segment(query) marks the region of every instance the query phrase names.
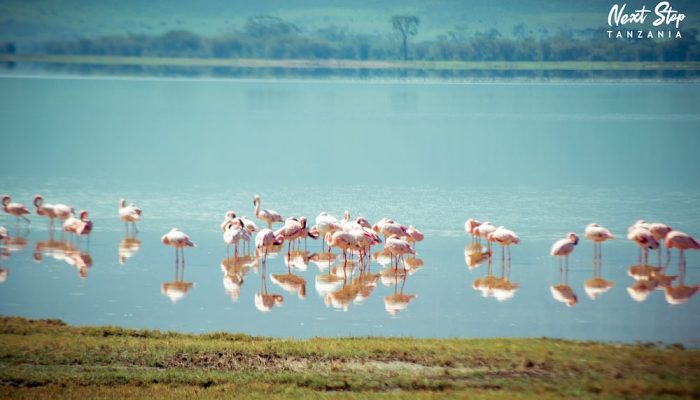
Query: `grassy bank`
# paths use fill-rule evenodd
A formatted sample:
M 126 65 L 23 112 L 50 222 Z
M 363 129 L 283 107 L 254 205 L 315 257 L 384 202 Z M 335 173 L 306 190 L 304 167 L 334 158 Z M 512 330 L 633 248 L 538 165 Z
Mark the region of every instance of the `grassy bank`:
M 162 57 L 71 55 L 56 55 L 0 54 L 0 62 L 10 62 L 48 64 L 120 66 L 163 67 L 247 68 L 323 69 L 406 70 L 431 70 L 478 71 L 485 70 L 508 71 L 680 71 L 700 71 L 700 62 L 633 62 L 549 61 L 382 61 L 340 60 L 278 59 L 212 58 Z
M 229 397 L 233 394 L 252 398 L 327 397 L 360 398 L 377 396 L 383 398 L 433 398 L 468 395 L 477 398 L 642 397 L 696 397 L 700 395 L 700 351 L 678 347 L 632 346 L 544 339 L 448 339 L 359 338 L 295 340 L 264 338 L 224 333 L 193 335 L 111 327 L 72 327 L 56 320 L 36 321 L 8 317 L 0 319 L 0 398 L 129 396 L 154 398 Z

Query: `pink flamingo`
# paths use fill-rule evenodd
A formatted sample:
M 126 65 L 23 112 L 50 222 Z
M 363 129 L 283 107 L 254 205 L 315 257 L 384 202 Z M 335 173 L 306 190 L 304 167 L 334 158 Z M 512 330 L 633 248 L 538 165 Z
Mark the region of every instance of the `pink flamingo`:
M 52 230 L 54 226 L 54 219 L 56 218 L 56 214 L 54 210 L 54 205 L 45 203 L 43 201 L 43 197 L 40 195 L 36 195 L 33 202 L 35 206 L 35 210 L 37 215 L 43 216 L 47 217 L 49 221 L 49 226 Z
M 487 236 L 498 229 L 488 221 L 486 221 L 474 227 L 473 231 L 478 243 L 482 238 L 488 241 L 489 250 L 490 252 L 490 242 Z
M 416 242 L 421 242 L 424 238 L 424 234 L 417 229 L 412 225 L 409 225 L 408 229 L 407 227 L 407 232 L 406 241 L 413 244 L 413 249 L 415 252 Z
M 390 253 L 392 257 L 396 259 L 396 270 L 398 270 L 398 264 L 399 258 L 402 258 L 404 254 L 415 254 L 415 251 L 413 250 L 408 242 L 400 238 L 400 236 L 396 234 L 393 234 L 387 238 L 385 243 L 384 250 Z M 404 274 L 406 271 L 405 262 L 404 264 Z
M 182 261 L 183 267 L 185 263 L 184 250 L 185 247 L 196 247 L 196 244 L 192 242 L 189 236 L 177 228 L 173 228 L 168 232 L 162 236 L 161 241 L 164 245 L 174 247 L 176 252 L 176 265 L 179 264 L 179 259 L 178 248 L 182 254 Z
M 344 231 L 340 230 L 333 233 L 326 233 L 325 239 L 328 245 L 328 258 L 330 263 L 330 253 L 332 247 L 336 247 L 342 249 L 344 260 L 344 270 L 347 263 L 347 251 L 350 250 L 352 251 L 356 246 L 356 240 L 355 236 L 347 232 L 342 232 Z M 329 268 L 329 275 L 331 272 L 331 268 Z
M 386 218 L 383 218 L 375 224 L 372 228 L 375 232 L 383 234 L 386 240 L 390 236 L 395 235 L 399 237 L 405 237 L 408 235 L 406 227 L 390 219 Z
M 584 236 L 585 234 L 586 239 L 590 240 L 594 242 L 594 261 L 602 259 L 602 251 L 601 247 L 603 242 L 614 239 L 614 235 L 607 229 L 603 227 L 596 223 L 590 223 L 585 229 Z
M 501 246 L 502 252 L 502 264 L 503 264 L 505 256 L 504 254 L 506 246 L 508 249 L 508 263 L 510 267 L 511 258 L 510 245 L 517 245 L 521 242 L 519 236 L 512 231 L 507 229 L 502 226 L 500 226 L 486 236 L 489 242 L 495 243 Z
M 226 244 L 227 254 L 227 261 L 229 258 L 229 246 L 234 244 L 234 258 L 238 258 L 238 245 L 241 240 L 246 241 L 250 238 L 249 234 L 247 230 L 240 219 L 234 218 L 229 223 L 223 235 L 223 239 Z
M 665 240 L 665 245 L 667 249 L 675 248 L 679 250 L 679 264 L 685 268 L 685 250 L 700 250 L 700 244 L 691 236 L 683 232 L 677 231 L 671 231 L 666 235 Z
M 231 222 L 236 218 L 236 214 L 234 211 L 230 210 L 225 213 L 224 221 L 220 224 L 221 230 L 223 232 L 225 232 Z
M 247 242 L 248 251 L 250 251 L 249 246 L 250 248 L 250 239 L 254 233 L 259 231 L 259 229 L 255 223 L 255 222 L 250 219 L 246 216 L 243 216 L 241 219 L 242 222 L 249 235 Z
M 566 238 L 556 241 L 553 245 L 550 251 L 550 256 L 558 256 L 560 261 L 560 270 L 561 268 L 561 259 L 565 257 L 566 259 L 566 267 L 568 270 L 569 264 L 569 258 L 570 254 L 574 251 L 576 245 L 578 244 L 579 238 L 575 233 L 568 233 Z
M 270 228 L 264 228 L 259 230 L 255 238 L 255 246 L 257 251 L 263 253 L 262 263 L 265 265 L 268 252 L 273 246 L 280 245 L 284 242 L 284 237 L 281 235 L 276 236 Z
M 358 226 L 357 228 L 352 230 L 353 231 L 347 232 L 355 237 L 355 247 L 358 251 L 360 258 L 360 264 L 368 260 L 367 255 L 371 253 L 371 246 L 381 244 L 382 242 L 377 233 L 370 229 L 362 226 Z
M 325 245 L 326 241 L 325 238 L 328 233 L 332 234 L 337 231 L 342 230 L 342 226 L 338 220 L 333 216 L 326 212 L 322 212 L 315 218 L 316 224 L 311 230 L 318 233 L 322 237 L 325 239 L 322 242 L 322 252 L 325 252 Z
M 274 232 L 275 236 L 282 236 L 288 243 L 288 251 L 287 255 L 290 256 L 291 252 L 291 242 L 299 237 L 303 230 L 303 228 L 306 222 L 306 217 L 303 217 L 299 220 L 293 217 L 291 217 L 286 219 L 284 226 L 280 228 Z
M 23 215 L 30 214 L 30 213 L 27 207 L 20 203 L 12 203 L 9 195 L 2 195 L 2 202 L 3 208 L 6 213 L 15 217 L 16 219 L 16 224 L 18 224 L 21 217 L 28 224 L 30 224 L 30 220 Z
M 643 264 L 646 265 L 648 264 L 648 251 L 651 249 L 659 249 L 659 244 L 658 242 L 647 228 L 645 228 L 641 225 L 635 227 L 633 226 L 628 232 L 628 239 L 635 242 L 640 248 L 643 252 Z
M 656 240 L 662 245 L 663 245 L 666 237 L 673 229 L 669 226 L 663 223 L 657 222 L 649 224 L 649 230 Z M 660 266 L 661 264 L 661 246 L 659 246 L 658 253 L 658 260 Z M 667 265 L 670 260 L 670 250 L 666 247 L 667 259 Z
M 125 222 L 127 237 L 129 231 L 128 224 L 131 223 L 133 228 L 136 233 L 139 233 L 135 223 L 141 220 L 142 210 L 134 205 L 135 204 L 126 205 L 126 200 L 123 198 L 121 198 L 119 204 L 119 216 L 121 220 Z
M 467 234 L 471 235 L 472 239 L 472 241 L 474 241 L 476 237 L 475 230 L 478 226 L 482 224 L 481 222 L 475 219 L 469 218 L 465 223 L 465 230 Z
M 88 211 L 82 210 L 79 215 L 79 219 L 72 216 L 65 220 L 63 226 L 63 230 L 66 232 L 75 234 L 78 237 L 83 236 L 87 236 L 88 240 L 88 248 L 89 246 L 89 235 L 93 227 L 92 221 L 88 219 Z
M 260 209 L 260 205 L 261 201 L 260 196 L 256 194 L 254 197 L 255 213 L 256 218 L 260 219 L 268 224 L 268 228 L 272 229 L 272 224 L 276 222 L 283 222 L 282 215 L 273 210 Z

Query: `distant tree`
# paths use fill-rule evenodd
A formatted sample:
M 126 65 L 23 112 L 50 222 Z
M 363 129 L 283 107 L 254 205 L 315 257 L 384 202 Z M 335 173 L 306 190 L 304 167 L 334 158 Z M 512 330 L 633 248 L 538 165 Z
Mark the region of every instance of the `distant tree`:
M 403 59 L 406 60 L 408 59 L 407 52 L 407 42 L 408 36 L 415 36 L 418 32 L 418 27 L 420 22 L 418 16 L 393 16 L 391 19 L 393 29 L 399 33 L 402 39 Z

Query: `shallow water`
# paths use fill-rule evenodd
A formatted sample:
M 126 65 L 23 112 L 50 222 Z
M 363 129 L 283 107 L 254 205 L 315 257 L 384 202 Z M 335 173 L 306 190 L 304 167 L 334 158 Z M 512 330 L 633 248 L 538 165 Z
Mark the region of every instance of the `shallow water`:
M 16 229 L 11 218 L 0 216 L 15 240 L 5 245 L 0 288 L 0 314 L 42 318 L 60 318 L 71 324 L 112 325 L 193 332 L 234 331 L 257 335 L 301 337 L 364 335 L 439 337 L 543 336 L 614 341 L 663 341 L 698 346 L 698 299 L 671 306 L 663 289 L 652 290 L 642 302 L 634 300 L 628 290 L 635 282 L 627 270 L 638 262 L 638 248 L 624 238 L 627 226 L 640 218 L 665 222 L 696 237 L 700 235 L 700 183 L 696 180 L 700 93 L 695 85 L 424 85 L 291 82 L 227 82 L 112 80 L 0 79 L 2 134 L 3 140 L 0 190 L 29 205 L 34 194 L 41 193 L 48 203 L 63 203 L 89 211 L 95 226 L 89 245 L 60 243 L 60 230 L 51 237 L 45 220 L 33 215 L 31 229 Z M 419 262 L 409 260 L 409 275 L 391 274 L 373 259 L 370 274 L 385 273 L 373 285 L 351 286 L 359 271 L 347 269 L 347 289 L 340 280 L 330 290 L 315 283 L 329 273 L 324 263 L 286 266 L 283 253 L 269 259 L 265 271 L 253 261 L 248 268 L 221 269 L 226 253 L 219 225 L 227 209 L 253 217 L 252 196 L 261 193 L 264 207 L 313 220 L 322 210 L 340 217 L 345 209 L 374 221 L 387 216 L 419 228 L 427 237 L 417 248 Z M 488 275 L 487 262 L 471 269 L 466 265 L 464 222 L 469 216 L 506 226 L 520 234 L 523 244 L 512 249 L 512 266 L 504 271 L 510 284 L 477 291 L 473 282 Z M 582 239 L 571 259 L 567 284 L 578 298 L 573 308 L 554 297 L 551 287 L 567 280 L 559 277 L 558 261 L 548 255 L 550 245 L 571 230 L 580 233 L 593 220 L 611 229 L 619 239 L 604 244 L 601 276 L 614 286 L 591 300 L 583 284 L 594 276 L 592 244 Z M 175 226 L 188 233 L 199 247 L 185 250 L 185 271 L 176 269 L 173 250 L 160 244 L 160 236 Z M 121 196 L 145 210 L 137 240 L 127 240 L 116 207 Z M 700 283 L 700 255 L 688 252 L 684 283 L 690 286 Z M 265 313 L 256 306 L 257 292 L 284 299 Z M 305 289 L 278 283 L 288 271 L 306 281 Z M 492 271 L 497 278 L 502 274 L 500 252 L 496 248 Z M 666 274 L 680 273 L 675 251 Z M 320 242 L 308 241 L 309 253 L 320 251 Z
M 417 247 L 422 266 L 411 271 L 404 280 L 373 260 L 368 274 L 385 273 L 364 301 L 355 294 L 349 302 L 335 301 L 316 282 L 317 277 L 327 275 L 326 263 L 295 263 L 290 272 L 306 281 L 304 294 L 298 286 L 285 290 L 272 276 L 288 273 L 283 253 L 268 260 L 264 275 L 258 263 L 224 272 L 221 265 L 227 254 L 217 225 L 228 207 L 252 215 L 252 189 L 244 188 L 222 194 L 213 187 L 197 187 L 196 196 L 179 194 L 171 189 L 124 191 L 110 189 L 102 182 L 77 195 L 60 189 L 67 183 L 52 188 L 36 182 L 9 183 L 18 199 L 28 199 L 36 188 L 48 199 L 70 199 L 74 204 L 89 205 L 95 226 L 89 245 L 89 260 L 64 244 L 48 244 L 47 222 L 34 217 L 25 247 L 13 249 L 1 265 L 10 273 L 0 288 L 0 313 L 38 318 L 60 318 L 74 324 L 106 324 L 196 332 L 225 330 L 260 335 L 301 337 L 349 335 L 406 335 L 427 337 L 543 336 L 620 341 L 665 341 L 697 345 L 697 298 L 681 305 L 669 305 L 662 289 L 654 290 L 642 303 L 632 299 L 627 289 L 636 281 L 628 275 L 628 268 L 637 263 L 637 247 L 623 238 L 627 223 L 640 215 L 665 221 L 690 232 L 699 232 L 697 193 L 672 193 L 649 198 L 642 204 L 627 200 L 609 201 L 603 212 L 594 203 L 601 193 L 609 198 L 635 198 L 642 194 L 635 190 L 593 191 L 584 187 L 572 187 L 551 192 L 546 200 L 528 189 L 509 189 L 508 193 L 491 190 L 488 196 L 475 191 L 428 187 L 411 189 L 376 187 L 369 190 L 335 188 L 329 198 L 308 203 L 303 197 L 321 198 L 328 188 L 267 189 L 262 204 L 284 214 L 315 216 L 322 209 L 341 216 L 345 203 L 353 215 L 363 215 L 374 221 L 384 215 L 383 202 L 401 196 L 407 205 L 387 211 L 399 221 L 420 227 L 427 236 Z M 474 280 L 487 276 L 487 262 L 471 269 L 465 264 L 465 246 L 471 242 L 450 210 L 466 202 L 495 223 L 505 222 L 522 236 L 522 244 L 512 250 L 510 282 L 520 287 L 512 293 L 474 290 Z M 584 281 L 593 278 L 592 246 L 585 240 L 580 243 L 571 260 L 568 282 L 579 301 L 573 308 L 554 299 L 550 287 L 559 283 L 558 261 L 547 255 L 550 244 L 569 230 L 581 231 L 589 220 L 584 215 L 595 215 L 621 238 L 603 245 L 602 277 L 615 285 L 592 301 L 585 293 Z M 145 210 L 137 241 L 125 242 L 124 225 L 116 218 L 116 201 L 122 194 Z M 199 246 L 185 251 L 185 271 L 176 271 L 173 250 L 162 245 L 158 238 L 173 225 L 183 228 Z M 266 313 L 256 308 L 255 297 L 263 289 L 263 275 L 268 294 L 280 294 L 284 301 Z M 691 251 L 684 283 L 691 285 L 700 282 L 699 257 Z M 386 298 L 396 293 L 414 296 L 403 310 L 391 313 Z M 177 280 L 180 272 L 182 281 L 193 285 L 183 294 L 164 292 L 163 285 Z M 670 197 L 679 199 L 684 211 L 661 210 Z M 447 199 L 419 209 L 408 204 L 425 204 L 425 196 Z M 500 253 L 496 250 L 492 273 L 501 277 Z M 308 241 L 309 253 L 320 252 L 320 242 Z M 667 274 L 678 274 L 675 253 Z M 356 269 L 345 281 L 349 284 L 359 275 Z M 571 206 L 580 212 L 575 216 L 566 212 Z M 333 291 L 344 288 L 340 279 Z M 53 238 L 58 242 L 62 235 L 56 231 Z M 88 252 L 85 240 L 78 247 Z

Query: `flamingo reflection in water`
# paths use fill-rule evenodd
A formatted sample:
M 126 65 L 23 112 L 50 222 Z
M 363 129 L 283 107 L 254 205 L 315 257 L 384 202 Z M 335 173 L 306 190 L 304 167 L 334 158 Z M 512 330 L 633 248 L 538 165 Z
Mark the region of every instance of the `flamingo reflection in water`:
M 237 301 L 239 297 L 241 287 L 251 267 L 257 263 L 257 259 L 250 256 L 245 256 L 236 259 L 226 258 L 219 264 L 223 273 L 223 285 L 226 292 L 233 301 Z
M 3 245 L 4 241 L 8 238 L 8 234 L 6 228 L 0 225 L 0 260 L 6 258 L 5 253 L 6 250 Z M 6 268 L 0 266 L 0 283 L 4 283 L 6 281 L 10 271 Z M 6 256 L 9 257 L 9 251 Z
M 135 255 L 140 250 L 141 246 L 141 241 L 135 236 L 130 236 L 127 234 L 119 243 L 118 253 L 119 265 L 125 265 L 126 261 Z
M 266 263 L 262 263 L 261 282 L 261 288 L 260 292 L 255 293 L 255 305 L 258 310 L 262 312 L 270 312 L 275 306 L 279 307 L 283 305 L 284 300 L 283 296 L 279 294 L 269 293 L 266 283 Z
M 404 289 L 408 274 L 400 274 L 397 267 L 394 273 L 393 282 L 394 289 L 393 294 L 385 296 L 384 299 L 385 310 L 391 315 L 396 315 L 401 311 L 406 310 L 408 306 L 417 296 L 413 294 L 405 294 Z M 400 279 L 401 284 L 400 291 L 398 288 L 398 283 Z M 383 280 L 385 275 L 382 275 Z
M 10 253 L 23 251 L 28 245 L 28 238 L 30 231 L 28 227 L 24 228 L 17 226 L 14 231 L 14 235 L 10 235 L 8 231 L 4 227 L 0 227 L 0 240 L 3 257 L 9 257 Z
M 184 298 L 185 296 L 194 286 L 194 282 L 187 282 L 184 280 L 185 266 L 184 259 L 182 263 L 176 262 L 175 267 L 175 277 L 174 281 L 168 282 L 164 282 L 161 286 L 161 293 L 167 297 L 173 304 L 178 302 Z
M 578 297 L 569 284 L 569 266 L 567 262 L 563 269 L 560 262 L 559 269 L 559 273 L 558 284 L 550 286 L 550 290 L 551 294 L 554 299 L 567 305 L 567 307 L 574 307 L 578 302 Z
M 35 262 L 39 263 L 43 261 L 44 256 L 52 257 L 55 260 L 63 262 L 76 268 L 81 279 L 87 278 L 89 271 L 93 264 L 93 261 L 89 249 L 85 250 L 81 250 L 69 241 L 65 239 L 55 240 L 53 231 L 49 231 L 49 236 L 47 240 L 39 240 L 35 242 L 33 257 Z
M 366 266 L 358 263 L 359 274 L 355 279 L 353 276 L 355 268 L 354 267 L 346 278 L 341 280 L 343 286 L 326 293 L 324 299 L 325 304 L 344 311 L 348 311 L 350 304 L 360 304 L 369 298 L 375 289 L 380 276 L 378 273 L 372 274 Z
M 487 272 L 484 277 L 475 279 L 472 284 L 473 289 L 480 291 L 483 297 L 493 297 L 500 302 L 508 300 L 514 297 L 515 293 L 519 290 L 520 286 L 519 283 L 513 282 L 510 279 L 510 267 L 506 270 L 502 264 L 501 275 L 499 278 L 493 274 L 492 257 L 487 257 L 488 265 Z
M 480 243 L 473 242 L 465 246 L 464 250 L 465 262 L 469 270 L 475 269 L 480 265 L 487 261 L 491 254 L 486 247 L 485 249 Z

